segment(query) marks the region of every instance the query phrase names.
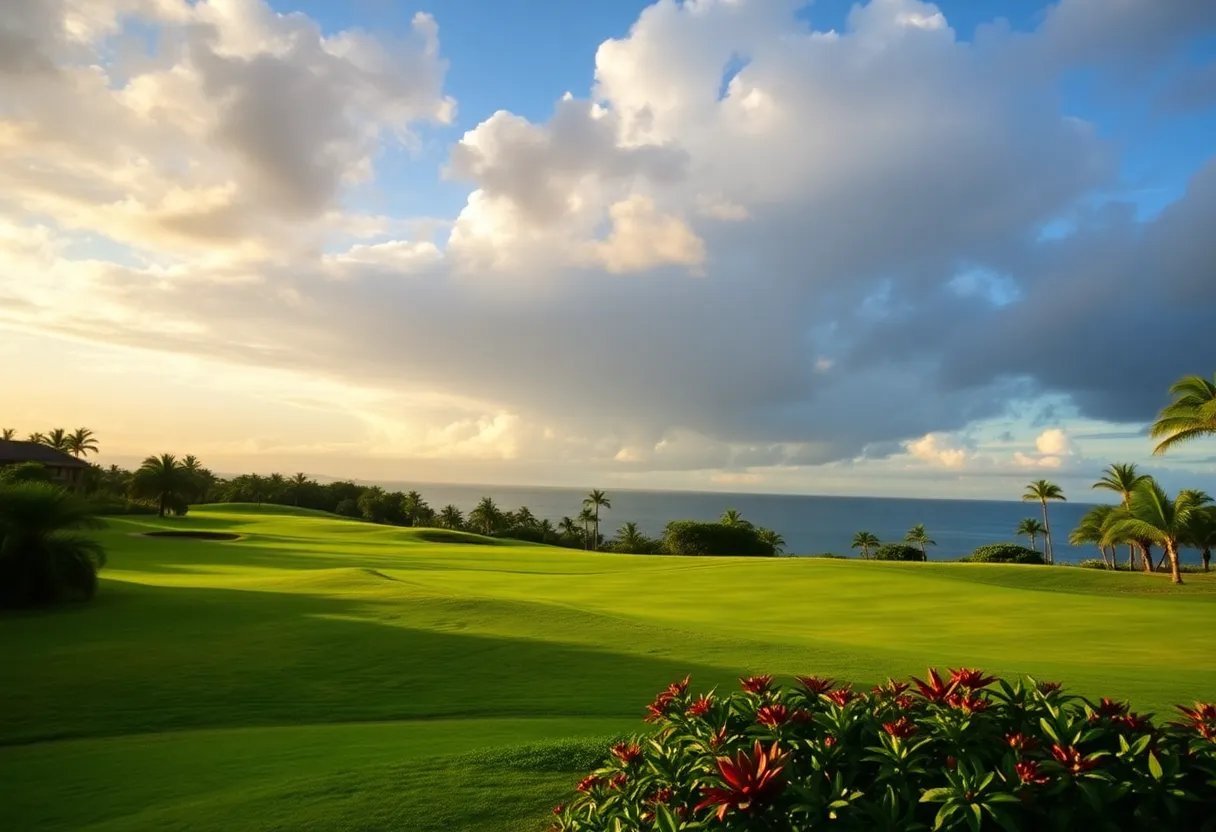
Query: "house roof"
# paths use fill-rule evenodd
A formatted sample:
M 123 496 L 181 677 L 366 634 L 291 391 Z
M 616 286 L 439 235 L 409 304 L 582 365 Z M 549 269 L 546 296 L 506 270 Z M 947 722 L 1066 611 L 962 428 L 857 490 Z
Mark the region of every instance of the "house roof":
M 41 444 L 32 442 L 8 440 L 0 440 L 0 464 L 9 464 L 31 462 L 37 462 L 49 466 L 85 468 L 89 464 L 68 454 Z

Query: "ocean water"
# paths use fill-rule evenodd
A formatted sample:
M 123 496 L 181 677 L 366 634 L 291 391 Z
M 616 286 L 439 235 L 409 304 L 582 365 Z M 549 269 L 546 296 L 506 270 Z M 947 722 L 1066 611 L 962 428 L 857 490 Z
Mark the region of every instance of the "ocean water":
M 855 532 L 867 529 L 885 542 L 898 542 L 915 523 L 923 523 L 937 546 L 929 548 L 929 559 L 957 559 L 983 544 L 1011 541 L 1028 544 L 1025 538 L 1017 539 L 1012 532 L 1022 518 L 1042 516 L 1038 503 L 994 501 L 811 496 L 627 490 L 609 490 L 612 508 L 601 513 L 601 532 L 608 538 L 625 521 L 635 521 L 646 535 L 658 536 L 669 521 L 680 519 L 715 521 L 726 509 L 734 509 L 755 524 L 774 529 L 785 538 L 787 553 L 801 555 L 827 553 L 857 555 L 849 546 Z M 417 489 L 435 510 L 450 503 L 467 512 L 484 496 L 492 497 L 503 511 L 526 506 L 537 516 L 557 522 L 565 515 L 577 517 L 586 490 L 561 488 L 402 483 L 382 483 L 395 490 Z M 1067 544 L 1068 533 L 1092 504 L 1050 503 L 1049 510 L 1057 562 L 1074 562 L 1099 556 L 1096 547 L 1072 547 Z M 1185 562 L 1199 563 L 1197 553 L 1184 552 Z M 1124 548 L 1118 556 L 1125 561 L 1127 554 Z

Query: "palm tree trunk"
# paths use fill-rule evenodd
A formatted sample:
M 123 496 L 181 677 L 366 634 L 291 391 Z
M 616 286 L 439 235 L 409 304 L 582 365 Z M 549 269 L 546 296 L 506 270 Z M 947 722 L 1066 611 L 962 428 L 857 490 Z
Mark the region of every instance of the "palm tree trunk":
M 1166 547 L 1171 567 L 1171 579 L 1174 584 L 1182 584 L 1183 582 L 1181 575 L 1179 557 L 1176 545 L 1172 542 L 1167 542 Z
M 166 494 L 162 492 L 159 499 L 159 512 L 158 516 L 162 519 L 165 515 L 166 507 Z
M 599 505 L 597 502 L 595 509 L 594 533 L 595 535 L 593 541 L 593 550 L 598 551 L 599 535 Z
M 1208 547 L 1203 547 L 1202 554 L 1203 568 L 1205 572 L 1208 572 L 1211 558 L 1211 549 Z
M 1154 571 L 1161 571 L 1169 557 L 1169 553 L 1167 549 L 1163 554 Z
M 1045 546 L 1044 551 L 1046 564 L 1054 564 L 1054 550 L 1051 535 L 1046 500 L 1041 500 L 1044 525 L 1044 534 Z
M 1151 544 L 1141 544 L 1142 567 L 1144 572 L 1152 574 L 1153 569 L 1152 548 Z

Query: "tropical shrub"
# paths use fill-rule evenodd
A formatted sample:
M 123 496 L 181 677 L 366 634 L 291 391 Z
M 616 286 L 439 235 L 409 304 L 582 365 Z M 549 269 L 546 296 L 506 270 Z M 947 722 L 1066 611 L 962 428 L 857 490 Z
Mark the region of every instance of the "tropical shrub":
M 1044 558 L 1038 551 L 1012 543 L 999 543 L 980 546 L 975 549 L 968 558 L 967 562 L 978 563 L 1035 564 L 1044 565 Z
M 94 511 L 99 516 L 148 515 L 158 515 L 158 506 L 143 501 L 133 500 L 124 500 L 107 497 L 94 497 L 90 501 Z
M 780 832 L 826 828 L 856 832 L 875 830 L 1074 830 L 1078 829 L 1213 830 L 1216 820 L 1216 704 L 1180 708 L 1182 720 L 1163 726 L 1109 698 L 1095 703 L 1066 694 L 1057 683 L 993 679 L 976 670 L 960 669 L 943 676 L 931 668 L 924 680 L 892 681 L 863 693 L 829 679 L 798 676 L 796 686 L 777 687 L 769 675 L 741 679 L 742 691 L 691 693 L 688 679 L 667 687 L 648 708 L 647 721 L 657 724 L 657 732 L 615 744 L 603 763 L 579 783 L 568 804 L 554 808 L 554 832 L 719 830 Z
M 1090 558 L 1081 561 L 1076 565 L 1081 568 L 1110 570 L 1109 564 L 1099 559 Z
M 53 482 L 53 477 L 45 466 L 37 462 L 24 462 L 0 467 L 0 484 L 15 484 L 29 482 L 38 482 L 49 483 Z
M 0 486 L 0 607 L 19 607 L 70 600 L 86 600 L 94 594 L 97 582 L 97 571 L 105 564 L 105 552 L 97 542 L 78 533 L 98 525 L 94 509 L 90 504 L 59 487 L 44 483 L 21 483 Z
M 898 543 L 889 543 L 878 547 L 872 555 L 872 559 L 886 561 L 924 561 L 924 554 L 917 548 L 908 544 Z
M 759 530 L 751 525 L 712 523 L 692 521 L 673 521 L 666 526 L 662 542 L 662 552 L 673 555 L 706 556 L 775 556 L 774 546 L 763 539 Z
M 828 552 L 824 552 L 805 556 L 810 558 L 829 559 L 848 559 L 846 556 Z

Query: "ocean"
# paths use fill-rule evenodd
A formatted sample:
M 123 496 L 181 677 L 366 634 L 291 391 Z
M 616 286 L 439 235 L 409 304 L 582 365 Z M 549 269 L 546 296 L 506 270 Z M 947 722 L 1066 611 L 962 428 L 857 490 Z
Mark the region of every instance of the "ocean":
M 964 556 L 980 545 L 1010 541 L 1028 545 L 1026 538 L 1016 539 L 1012 531 L 1023 517 L 1042 518 L 1039 504 L 1002 501 L 813 496 L 629 490 L 609 490 L 612 508 L 601 513 L 601 532 L 609 538 L 622 523 L 632 520 L 648 536 L 658 536 L 669 521 L 680 519 L 712 521 L 728 509 L 736 509 L 750 522 L 775 530 L 785 538 L 787 553 L 797 555 L 828 553 L 854 556 L 849 544 L 857 531 L 868 530 L 885 542 L 900 542 L 908 529 L 921 522 L 937 545 L 929 548 L 929 560 L 949 560 Z M 381 484 L 394 490 L 418 490 L 436 511 L 450 502 L 467 513 L 484 496 L 492 497 L 503 511 L 526 506 L 538 517 L 558 521 L 565 515 L 577 517 L 586 490 L 565 488 L 462 485 L 395 482 Z M 1092 504 L 1051 503 L 1049 509 L 1056 561 L 1071 562 L 1100 557 L 1095 546 L 1074 547 L 1067 544 L 1068 533 Z M 1183 559 L 1189 563 L 1200 563 L 1197 553 L 1186 551 Z M 1125 547 L 1118 555 L 1123 561 L 1127 555 Z

